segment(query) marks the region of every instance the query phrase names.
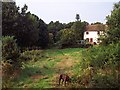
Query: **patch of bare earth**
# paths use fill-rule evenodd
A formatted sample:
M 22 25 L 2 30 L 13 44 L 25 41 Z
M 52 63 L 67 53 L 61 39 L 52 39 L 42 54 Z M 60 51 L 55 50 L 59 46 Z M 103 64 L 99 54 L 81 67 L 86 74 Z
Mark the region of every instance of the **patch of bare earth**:
M 34 75 L 29 78 L 36 79 L 43 79 L 48 78 L 48 76 L 38 75 Z
M 57 62 L 57 65 L 56 63 L 55 68 L 60 69 L 70 68 L 70 67 L 74 66 L 75 63 L 79 61 L 75 60 L 74 60 L 67 54 L 65 54 L 65 56 L 58 57 L 63 59 L 59 62 Z
M 54 74 L 51 79 L 50 84 L 51 85 L 54 87 L 57 87 L 59 84 L 59 80 L 58 82 L 59 78 L 59 74 Z
M 76 54 L 80 54 L 80 52 L 73 52 Z
M 47 79 L 48 77 L 49 76 L 38 75 L 34 75 L 30 77 L 33 81 L 34 82 L 36 82 L 40 80 L 41 79 Z
M 59 62 L 57 62 L 54 68 L 57 70 L 57 73 L 53 75 L 52 79 L 51 84 L 53 87 L 53 88 L 57 88 L 55 87 L 59 88 L 63 88 L 63 86 L 59 86 L 58 84 L 59 80 L 58 82 L 59 78 L 59 75 L 62 73 L 66 74 L 70 77 L 71 77 L 75 74 L 70 70 L 69 69 L 75 65 L 75 64 L 79 62 L 79 60 L 75 60 L 68 54 L 63 55 L 65 56 L 58 56 L 55 58 L 59 58 L 63 59 Z
M 66 59 L 62 60 L 62 61 L 57 63 L 56 66 L 57 68 L 61 69 L 68 68 L 73 66 L 74 61 L 70 59 Z

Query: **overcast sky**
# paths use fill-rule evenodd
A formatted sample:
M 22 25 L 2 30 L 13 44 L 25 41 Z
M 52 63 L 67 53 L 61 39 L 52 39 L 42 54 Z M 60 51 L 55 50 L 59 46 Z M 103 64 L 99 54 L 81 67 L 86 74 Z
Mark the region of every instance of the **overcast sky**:
M 49 23 L 51 21 L 59 21 L 63 23 L 67 23 L 70 22 L 75 21 L 75 18 L 76 14 L 79 14 L 82 21 L 86 21 L 90 23 L 99 22 L 105 23 L 106 21 L 106 16 L 110 14 L 112 9 L 113 9 L 113 5 L 114 3 L 120 1 L 118 0 L 16 0 L 17 7 L 18 6 L 23 7 L 25 3 L 26 5 L 27 3 L 28 8 L 28 12 L 29 11 L 34 14 L 36 14 L 40 18 L 46 22 L 44 23 Z

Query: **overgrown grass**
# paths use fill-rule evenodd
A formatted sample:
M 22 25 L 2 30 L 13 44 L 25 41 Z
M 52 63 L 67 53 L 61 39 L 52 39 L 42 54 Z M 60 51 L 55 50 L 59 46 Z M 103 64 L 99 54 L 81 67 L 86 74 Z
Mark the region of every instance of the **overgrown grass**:
M 90 59 L 91 60 L 94 62 L 96 61 L 95 59 L 96 53 L 100 58 L 100 55 L 106 55 L 104 50 L 103 49 L 105 48 L 101 48 L 96 47 L 92 48 L 84 49 L 79 48 L 75 48 L 59 49 L 51 49 L 40 51 L 42 50 L 30 51 L 24 52 L 23 58 L 24 57 L 26 57 L 30 60 L 27 60 L 27 62 L 23 64 L 22 68 L 22 72 L 19 78 L 14 81 L 13 85 L 15 85 L 12 87 L 27 88 L 55 88 L 53 87 L 62 88 L 66 88 L 66 87 L 60 86 L 58 86 L 58 78 L 61 73 L 65 73 L 69 75 L 72 81 L 72 83 L 68 86 L 67 87 L 78 88 L 79 87 L 83 88 L 88 87 L 114 87 L 117 83 L 116 79 L 114 79 L 114 75 L 107 75 L 107 73 L 105 77 L 105 70 L 99 68 L 98 70 L 97 68 L 97 73 L 94 73 L 94 74 L 93 78 L 89 78 L 90 74 L 88 63 L 91 63 Z M 100 64 L 99 62 L 94 65 L 96 65 Z M 110 52 L 105 52 L 108 53 L 107 58 Z M 99 53 L 98 50 L 98 49 L 100 49 Z M 101 54 L 100 51 L 103 51 Z M 114 50 L 118 50 L 117 48 Z M 100 59 L 99 57 L 97 60 Z M 105 59 L 102 57 L 101 57 L 101 58 Z M 35 60 L 33 59 L 34 57 L 35 59 Z M 85 60 L 83 59 L 84 57 L 85 59 Z M 112 53 L 111 49 L 110 50 Z M 107 50 L 106 48 L 105 50 Z M 92 59 L 93 57 L 94 59 Z M 89 82 L 86 82 L 87 81 Z
M 117 77 L 117 73 L 119 76 L 118 67 L 117 69 L 118 64 L 116 62 L 115 66 L 113 63 L 117 60 L 119 60 L 119 47 L 120 45 L 109 45 L 111 46 L 98 47 L 98 46 L 91 48 L 86 49 L 76 48 L 58 49 L 38 50 L 27 51 L 22 53 L 22 59 L 23 57 L 26 61 L 22 66 L 22 70 L 21 75 L 12 82 L 14 88 L 18 87 L 21 88 L 55 88 L 53 87 L 62 88 L 66 88 L 62 86 L 58 86 L 58 78 L 61 73 L 65 73 L 69 75 L 72 81 L 72 83 L 68 86 L 67 87 L 77 88 L 80 87 L 84 88 L 87 87 L 98 87 L 96 88 L 105 87 L 118 87 L 119 85 L 120 80 L 118 75 Z M 90 65 L 91 65 L 95 66 L 93 68 L 94 72 L 92 73 L 91 74 Z M 107 62 L 108 63 L 103 63 L 103 62 Z
M 81 51 L 85 49 L 77 48 L 68 48 L 66 49 L 51 49 L 40 51 L 42 50 L 37 50 L 27 51 L 22 54 L 24 56 L 22 57 L 27 57 L 27 62 L 23 64 L 22 68 L 22 72 L 19 78 L 14 81 L 14 86 L 12 87 L 21 87 L 19 88 L 27 87 L 32 88 L 30 87 L 35 88 L 50 88 L 54 86 L 50 84 L 52 83 L 51 81 L 57 78 L 54 78 L 54 76 L 59 75 L 61 67 L 65 69 L 62 70 L 67 73 L 68 72 L 72 72 L 74 74 L 78 73 L 79 65 L 78 67 L 79 62 L 81 59 Z M 69 60 L 74 61 L 76 61 L 77 62 L 73 63 L 72 67 L 63 67 L 68 65 L 64 65 L 64 62 L 65 60 L 67 63 L 67 59 L 69 63 Z M 60 63 L 63 62 L 63 64 L 60 66 L 59 62 Z M 57 64 L 59 64 L 59 68 L 58 69 Z M 33 77 L 35 78 L 32 78 Z

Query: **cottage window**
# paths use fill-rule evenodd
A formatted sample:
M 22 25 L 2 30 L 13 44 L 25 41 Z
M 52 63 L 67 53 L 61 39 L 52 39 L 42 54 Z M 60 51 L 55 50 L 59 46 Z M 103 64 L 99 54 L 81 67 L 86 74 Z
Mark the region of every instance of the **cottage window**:
M 100 39 L 98 37 L 97 42 L 98 43 L 100 43 Z
M 90 38 L 90 42 L 93 42 L 93 38 Z
M 86 32 L 86 34 L 89 34 L 89 32 Z
M 98 31 L 97 34 L 100 34 L 100 31 Z

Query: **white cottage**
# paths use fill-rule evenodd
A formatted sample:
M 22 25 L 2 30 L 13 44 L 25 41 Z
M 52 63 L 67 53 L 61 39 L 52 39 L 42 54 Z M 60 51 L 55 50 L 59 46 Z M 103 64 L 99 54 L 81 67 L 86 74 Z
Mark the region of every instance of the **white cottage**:
M 105 29 L 106 31 L 106 27 L 107 25 L 100 24 L 96 24 L 94 25 L 90 25 L 86 26 L 86 29 L 84 33 L 84 40 L 88 41 L 88 43 L 93 44 L 99 44 L 100 42 L 99 38 L 101 34 L 102 34 Z

